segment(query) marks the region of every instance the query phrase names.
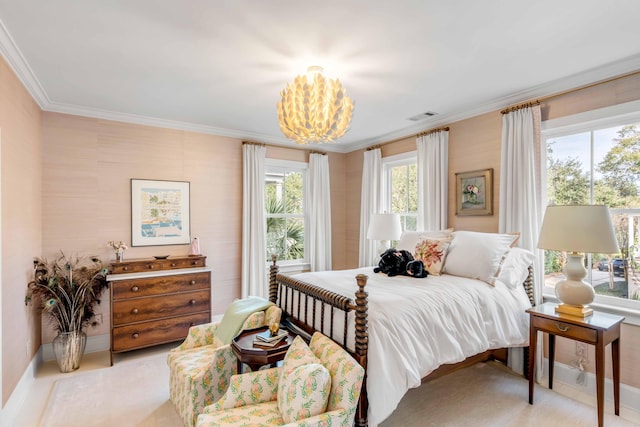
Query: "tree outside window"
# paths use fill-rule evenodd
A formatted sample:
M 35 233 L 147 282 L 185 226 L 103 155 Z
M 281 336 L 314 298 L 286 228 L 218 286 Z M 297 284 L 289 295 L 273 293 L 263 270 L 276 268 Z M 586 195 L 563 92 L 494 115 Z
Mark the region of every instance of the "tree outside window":
M 267 261 L 271 261 L 271 254 L 277 254 L 280 261 L 305 260 L 305 227 L 304 204 L 304 185 L 305 173 L 300 171 L 267 170 L 265 177 L 265 204 L 267 225 L 266 229 L 267 233 L 266 240 L 267 252 L 266 257 Z
M 402 227 L 403 231 L 407 230 L 414 231 L 417 229 L 417 211 L 418 207 L 417 196 L 417 165 L 415 159 L 411 159 L 401 164 L 397 164 L 389 165 L 387 169 L 388 180 L 390 188 L 390 199 L 389 203 L 391 213 L 396 213 L 400 214 Z

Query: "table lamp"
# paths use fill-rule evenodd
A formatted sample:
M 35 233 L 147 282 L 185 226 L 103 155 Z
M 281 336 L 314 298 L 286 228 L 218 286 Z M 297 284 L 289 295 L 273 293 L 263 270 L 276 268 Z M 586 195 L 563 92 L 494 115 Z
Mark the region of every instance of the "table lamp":
M 608 207 L 603 205 L 564 205 L 547 207 L 539 236 L 538 248 L 567 252 L 567 262 L 563 270 L 565 279 L 558 282 L 555 287 L 556 296 L 562 303 L 556 308 L 557 312 L 585 318 L 594 312 L 588 305 L 594 300 L 595 292 L 592 286 L 583 280 L 588 273 L 585 267 L 583 253 L 617 253 L 619 250 Z
M 399 240 L 402 233 L 402 229 L 399 214 L 387 213 L 380 213 L 376 214 L 371 214 L 370 221 L 367 233 L 367 238 L 371 240 L 376 240 L 380 242 L 378 246 L 378 253 L 380 254 L 390 247 L 390 242 L 393 240 Z

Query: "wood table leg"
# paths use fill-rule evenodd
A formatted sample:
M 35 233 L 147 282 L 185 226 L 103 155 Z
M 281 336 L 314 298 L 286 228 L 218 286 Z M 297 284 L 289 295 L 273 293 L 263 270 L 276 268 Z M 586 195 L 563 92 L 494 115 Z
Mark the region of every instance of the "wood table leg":
M 554 366 L 555 358 L 555 335 L 551 334 L 548 334 L 549 342 L 549 365 L 548 369 L 549 373 L 549 389 L 553 389 Z
M 612 368 L 614 400 L 615 415 L 619 415 L 620 387 L 620 366 L 619 359 L 620 355 L 619 346 L 619 338 L 611 342 L 612 356 Z
M 605 424 L 603 422 L 604 414 L 604 386 L 605 378 L 604 368 L 605 370 L 604 361 L 605 355 L 604 346 L 601 339 L 599 339 L 596 345 L 596 388 L 597 400 L 598 422 L 598 426 L 601 427 Z
M 533 405 L 534 388 L 535 374 L 534 376 L 537 351 L 537 332 L 532 325 L 530 328 L 530 337 L 529 344 L 530 342 L 529 357 L 529 364 L 528 368 L 529 378 L 529 403 Z

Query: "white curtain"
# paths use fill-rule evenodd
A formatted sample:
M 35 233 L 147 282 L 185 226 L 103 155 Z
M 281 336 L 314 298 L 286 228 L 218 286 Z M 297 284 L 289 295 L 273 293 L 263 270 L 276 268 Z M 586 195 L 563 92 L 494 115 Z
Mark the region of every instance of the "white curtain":
M 330 189 L 329 160 L 327 155 L 312 153 L 309 157 L 310 179 L 310 185 L 309 204 L 310 212 L 309 235 L 309 250 L 311 271 L 318 271 L 331 270 L 331 212 Z
M 543 214 L 542 199 L 542 183 L 541 178 L 543 154 L 540 137 L 540 124 L 541 118 L 539 105 L 516 110 L 503 116 L 501 162 L 499 232 L 520 232 L 519 246 L 536 254 L 534 265 L 535 288 L 534 293 L 536 304 L 541 303 L 544 283 L 544 255 L 542 250 L 537 249 L 538 236 Z M 523 371 L 521 352 L 509 356 L 510 367 L 519 373 Z M 542 349 L 539 345 L 536 358 L 538 362 L 537 377 L 540 378 L 542 371 Z
M 447 228 L 448 202 L 448 138 L 449 132 L 444 130 L 417 137 L 418 209 L 417 230 L 438 230 Z
M 266 147 L 253 144 L 243 144 L 243 221 L 241 297 L 253 296 L 268 297 L 266 240 L 266 221 L 264 187 L 265 183 L 264 168 L 266 152 Z
M 362 267 L 374 265 L 378 254 L 376 250 L 376 246 L 377 242 L 367 239 L 367 233 L 371 214 L 376 213 L 380 213 L 382 198 L 382 168 L 381 151 L 379 148 L 370 150 L 364 152 L 364 159 L 362 180 L 361 203 L 360 228 L 359 255 L 359 266 Z

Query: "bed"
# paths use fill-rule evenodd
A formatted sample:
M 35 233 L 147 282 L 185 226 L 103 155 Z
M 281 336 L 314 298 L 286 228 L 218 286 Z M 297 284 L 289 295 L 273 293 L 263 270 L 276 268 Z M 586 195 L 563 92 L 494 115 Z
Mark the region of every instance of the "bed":
M 524 310 L 533 304 L 532 253 L 511 247 L 517 239 L 491 233 L 455 232 L 448 231 L 450 238 L 418 233 L 417 241 L 447 241 L 448 247 L 445 265 L 451 260 L 450 272 L 464 275 L 447 274 L 446 268 L 424 279 L 403 276 L 389 277 L 382 273 L 374 273 L 372 267 L 347 270 L 305 273 L 289 276 L 279 274 L 275 256 L 270 269 L 269 299 L 283 309 L 284 323 L 291 329 L 304 335 L 318 331 L 328 336 L 350 352 L 366 370 L 367 374 L 355 419 L 356 426 L 376 426 L 391 414 L 408 389 L 419 386 L 423 382 L 469 364 L 492 359 L 506 361 L 506 347 L 528 347 L 528 318 Z M 406 247 L 415 247 L 414 235 Z M 497 251 L 495 236 L 501 241 Z M 509 262 L 518 253 L 517 262 Z

